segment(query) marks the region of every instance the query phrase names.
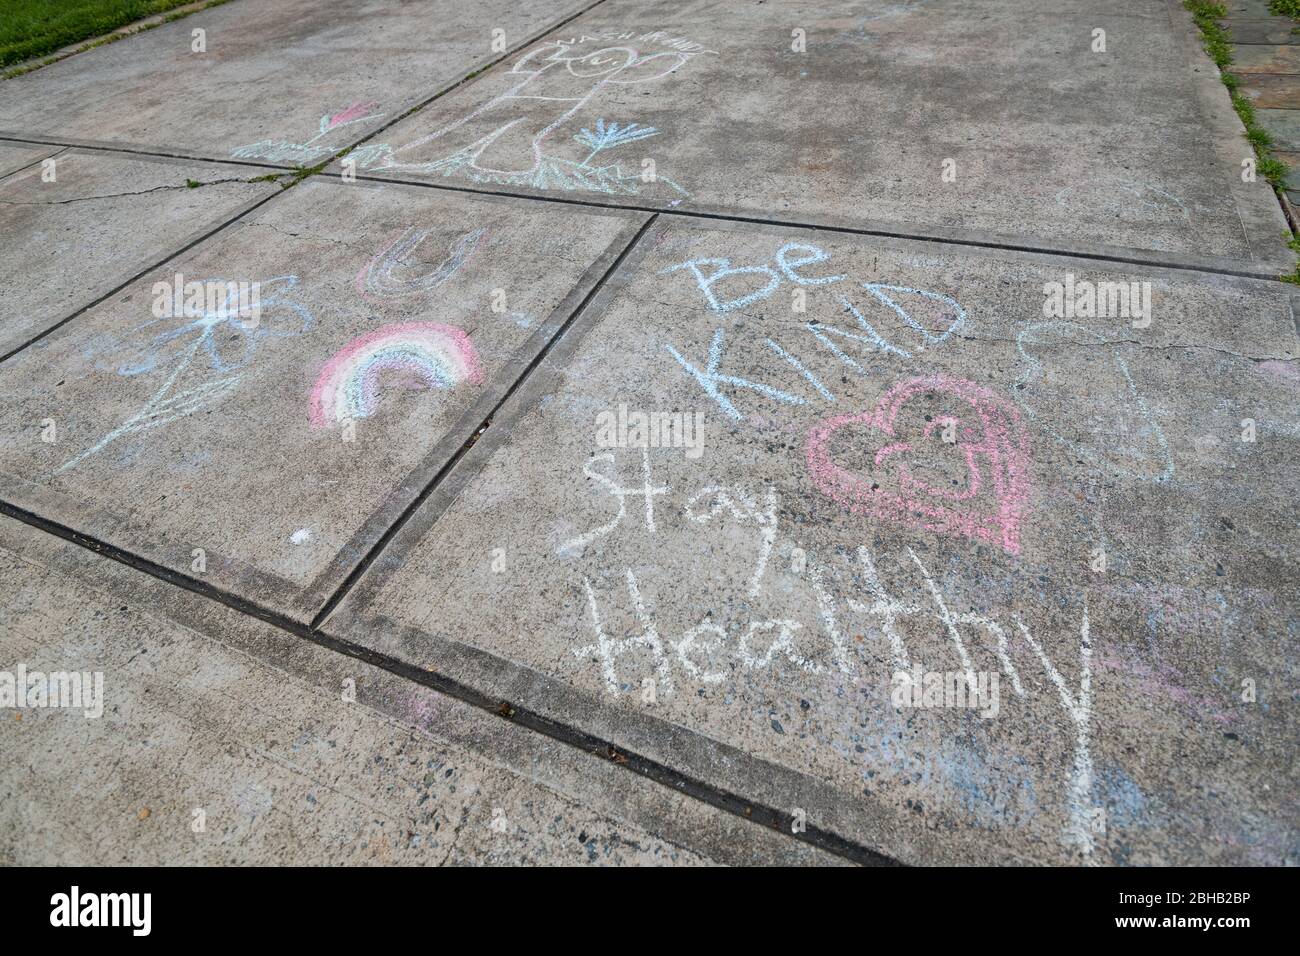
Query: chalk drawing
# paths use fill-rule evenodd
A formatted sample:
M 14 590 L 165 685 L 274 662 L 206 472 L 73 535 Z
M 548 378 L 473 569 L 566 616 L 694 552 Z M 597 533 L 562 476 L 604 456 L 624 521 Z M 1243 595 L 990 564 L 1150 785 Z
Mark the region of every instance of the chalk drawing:
M 1088 605 L 1084 600 L 1080 630 L 1080 671 L 1077 692 L 1071 693 L 1059 671 L 1054 667 L 1040 645 L 1021 621 L 1016 621 L 1023 638 L 1033 650 L 1058 692 L 1062 706 L 1074 726 L 1075 742 L 1070 791 L 1067 797 L 1069 819 L 1063 832 L 1066 845 L 1076 845 L 1089 863 L 1095 848 L 1090 816 L 1093 781 L 1093 767 L 1089 746 L 1091 719 L 1091 646 L 1089 630 Z
M 1030 496 L 1029 443 L 1015 408 L 976 383 L 937 375 L 906 380 L 889 389 L 872 410 L 837 417 L 814 427 L 808 434 L 805 457 L 815 487 L 850 511 L 946 534 L 960 535 L 994 543 L 1013 555 L 1020 552 L 1020 524 Z M 944 415 L 954 420 L 959 440 L 953 443 L 965 461 L 966 484 L 954 490 L 930 485 L 916 476 L 909 462 L 942 446 L 935 432 L 945 425 L 937 415 L 923 422 L 924 408 L 919 408 L 909 431 L 920 427 L 922 441 L 901 441 L 899 412 L 918 396 L 932 400 L 938 395 L 956 398 L 968 408 L 964 415 Z M 837 431 L 850 426 L 864 426 L 858 437 L 874 448 L 874 477 L 856 475 L 834 463 L 830 445 Z M 980 504 L 981 495 L 992 497 L 992 504 Z
M 621 689 L 614 665 L 619 655 L 637 647 L 643 647 L 650 652 L 655 663 L 655 675 L 660 689 L 671 693 L 673 682 L 671 667 L 659 637 L 653 620 L 646 610 L 633 571 L 626 569 L 626 586 L 642 630 L 642 635 L 620 640 L 612 639 L 604 632 L 594 594 L 589 580 L 584 577 L 583 583 L 593 628 L 596 635 L 596 644 L 574 649 L 575 656 L 581 658 L 597 655 L 600 659 L 603 675 L 610 690 L 617 694 Z
M 621 126 L 617 123 L 606 124 L 602 117 L 596 120 L 594 132 L 584 127 L 573 139 L 591 150 L 580 165 L 587 167 L 597 154 L 620 145 L 659 135 L 659 130 L 653 127 L 632 123 Z
M 806 400 L 794 394 L 760 383 L 719 372 L 725 331 L 719 327 L 715 332 L 710 346 L 707 363 L 703 370 L 692 364 L 672 344 L 664 346 L 677 362 L 687 371 L 730 418 L 741 421 L 744 417 L 731 401 L 719 388 L 719 384 L 727 384 L 757 392 L 784 404 L 795 405 L 806 404 Z
M 608 122 L 600 115 L 571 138 L 588 151 L 582 161 L 561 156 L 558 132 L 575 121 L 604 90 L 657 80 L 686 64 L 694 56 L 714 52 L 688 41 L 657 32 L 583 35 L 543 44 L 525 53 L 510 67 L 511 86 L 460 118 L 398 147 L 374 143 L 359 161 L 365 168 L 416 171 L 498 185 L 635 196 L 660 182 L 683 196 L 688 195 L 677 182 L 659 173 L 644 179 L 640 168 L 625 172 L 618 163 L 592 165 L 601 153 L 660 134 L 657 128 L 631 123 Z M 484 135 L 470 131 L 491 127 Z
M 951 295 L 889 283 L 848 281 L 847 274 L 808 275 L 804 269 L 832 259 L 824 249 L 807 243 L 787 242 L 778 248 L 770 263 L 736 266 L 730 257 L 694 258 L 659 269 L 659 274 L 689 273 L 709 310 L 723 315 L 769 299 L 786 281 L 807 288 L 827 287 L 834 290 L 826 303 L 834 301 L 836 310 L 852 317 L 858 329 L 850 330 L 821 321 L 809 321 L 802 326 L 832 356 L 859 376 L 868 374 L 863 364 L 841 346 L 841 342 L 907 360 L 923 350 L 944 345 L 967 321 L 967 312 Z M 742 421 L 745 417 L 732 398 L 721 390 L 723 385 L 749 390 L 787 406 L 820 402 L 834 403 L 836 398 L 823 379 L 803 358 L 774 338 L 764 337 L 763 344 L 780 358 L 813 390 L 806 395 L 739 376 L 721 373 L 725 329 L 716 329 L 703 367 L 688 360 L 674 344 L 665 344 L 665 349 L 731 420 Z M 870 302 L 901 323 L 901 331 L 889 331 L 890 336 L 904 335 L 915 342 L 905 349 L 881 333 L 847 295 L 859 289 L 867 292 Z M 938 310 L 935 332 L 915 316 L 918 307 Z M 717 286 L 725 280 L 731 291 L 722 293 Z
M 1300 364 L 1294 360 L 1267 360 L 1259 363 L 1256 367 L 1258 371 L 1294 384 L 1300 385 Z
M 329 145 L 318 141 L 328 138 L 335 130 L 367 120 L 377 120 L 385 114 L 372 113 L 378 104 L 374 102 L 355 102 L 339 113 L 325 115 L 320 118 L 316 135 L 303 142 L 290 142 L 282 140 L 264 140 L 238 147 L 232 151 L 232 158 L 261 159 L 274 162 L 287 162 L 301 166 L 311 165 L 341 149 L 342 144 Z
M 202 284 L 217 283 L 229 290 L 217 309 L 180 317 L 182 324 L 150 334 L 145 342 L 120 346 L 116 340 L 107 352 L 110 366 L 122 377 L 144 376 L 164 366 L 171 370 L 140 411 L 101 438 L 94 446 L 63 463 L 54 473 L 62 474 L 126 435 L 166 425 L 193 412 L 213 406 L 233 392 L 241 381 L 241 372 L 265 341 L 295 337 L 311 329 L 315 320 L 306 308 L 281 293 L 298 286 L 299 277 L 290 275 L 260 281 L 261 314 L 256 321 L 250 321 L 240 309 L 235 284 L 223 279 L 204 280 Z M 144 323 L 125 334 L 128 340 L 136 334 L 178 320 L 169 316 Z M 201 380 L 184 388 L 180 385 L 197 374 Z M 288 326 L 281 329 L 278 314 L 288 316 Z
M 310 421 L 313 428 L 325 428 L 340 422 L 369 418 L 377 409 L 381 383 L 387 377 L 402 376 L 425 390 L 448 390 L 464 383 L 480 384 L 484 377 L 470 336 L 460 329 L 435 323 L 412 322 L 386 325 L 355 339 L 324 364 L 312 391 L 310 401 Z
M 456 235 L 447 242 L 447 254 L 435 267 L 421 274 L 403 278 L 397 272 L 408 267 L 410 258 L 418 247 L 432 234 L 434 230 L 411 227 L 404 231 L 368 263 L 357 275 L 355 285 L 358 293 L 367 298 L 400 298 L 427 292 L 443 284 L 461 269 L 482 244 L 486 236 L 486 229 L 478 228 Z
M 755 497 L 742 488 L 729 488 L 713 486 L 704 489 L 690 499 L 686 506 L 686 516 L 691 522 L 705 524 L 716 518 L 721 512 L 726 511 L 736 522 L 753 524 L 760 528 L 762 535 L 761 548 L 747 592 L 751 598 L 758 596 L 761 581 L 771 555 L 778 531 L 778 499 L 775 489 L 768 485 L 761 507 Z M 711 502 L 709 509 L 701 514 L 696 512 L 696 505 L 703 499 Z
M 644 498 L 646 530 L 653 535 L 656 531 L 653 510 L 655 497 L 670 493 L 668 486 L 655 487 L 651 479 L 649 446 L 642 446 L 642 472 L 643 480 L 641 488 L 626 488 L 621 486 L 618 481 L 595 470 L 594 465 L 603 461 L 614 466 L 615 458 L 612 452 L 595 455 L 583 466 L 584 475 L 602 485 L 618 503 L 618 511 L 612 520 L 560 545 L 557 552 L 562 555 L 579 553 L 596 540 L 603 537 L 619 527 L 627 512 L 627 498 L 640 496 Z
M 1064 321 L 1036 323 L 1018 333 L 1016 344 L 1024 369 L 1010 390 L 1020 408 L 1058 442 L 1074 451 L 1098 468 L 1111 470 L 1139 480 L 1167 481 L 1175 475 L 1174 462 L 1163 430 L 1133 380 L 1128 363 L 1114 348 L 1105 336 L 1084 326 Z M 1046 381 L 1042 359 L 1031 347 L 1067 344 L 1081 346 L 1108 346 L 1114 367 L 1128 394 L 1128 401 L 1119 403 L 1118 412 L 1130 408 L 1136 410 L 1137 426 L 1130 429 L 1119 416 L 1094 431 L 1115 441 L 1126 440 L 1127 461 L 1096 442 L 1067 437 L 1044 415 L 1040 416 L 1032 399 L 1031 387 Z M 1077 419 L 1078 411 L 1077 402 L 1066 401 L 1060 412 Z

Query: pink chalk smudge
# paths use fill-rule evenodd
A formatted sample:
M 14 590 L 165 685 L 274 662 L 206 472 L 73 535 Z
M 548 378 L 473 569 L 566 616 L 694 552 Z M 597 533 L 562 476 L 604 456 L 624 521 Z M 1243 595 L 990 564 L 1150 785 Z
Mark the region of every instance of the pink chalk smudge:
M 905 380 L 885 392 L 873 410 L 833 418 L 811 429 L 806 442 L 807 465 L 816 488 L 853 512 L 946 534 L 955 534 L 995 543 L 1011 554 L 1020 553 L 1019 527 L 1031 493 L 1029 443 L 1016 408 L 992 392 L 973 382 L 938 375 Z M 959 422 L 959 447 L 967 466 L 967 483 L 957 490 L 934 487 L 916 478 L 907 463 L 910 456 L 924 452 L 924 446 L 897 440 L 896 423 L 900 411 L 915 395 L 938 392 L 961 399 L 971 410 L 972 423 Z M 882 475 L 873 480 L 849 472 L 831 460 L 830 441 L 837 431 L 849 425 L 865 425 L 882 440 L 872 459 L 878 470 L 887 462 L 895 465 L 899 488 L 889 490 L 881 485 Z M 927 440 L 943 425 L 943 419 L 927 421 L 921 431 Z M 976 500 L 991 484 L 992 506 L 981 508 Z
M 1155 668 L 1131 659 L 1122 659 L 1106 653 L 1096 657 L 1098 666 L 1108 671 L 1118 673 L 1122 679 L 1131 684 L 1148 697 L 1163 697 L 1173 701 L 1199 716 L 1204 716 L 1222 724 L 1231 723 L 1233 715 L 1222 710 L 1216 701 L 1193 693 L 1174 681 L 1183 679 L 1182 674 L 1175 668 L 1165 665 Z
M 327 131 L 350 122 L 363 118 L 379 105 L 376 101 L 369 102 L 355 102 L 340 113 L 329 116 L 324 129 Z
M 1300 385 L 1300 364 L 1292 361 L 1276 360 L 1267 360 L 1258 364 L 1257 369 L 1262 372 L 1289 380 Z

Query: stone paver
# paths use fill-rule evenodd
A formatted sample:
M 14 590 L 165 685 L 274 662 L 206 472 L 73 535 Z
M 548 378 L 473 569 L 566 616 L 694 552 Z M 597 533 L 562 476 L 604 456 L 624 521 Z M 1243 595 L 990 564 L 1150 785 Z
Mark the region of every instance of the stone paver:
M 344 4 L 323 4 L 310 0 L 236 0 L 119 42 L 110 44 L 0 84 L 0 133 L 70 142 L 109 143 L 218 159 L 233 155 L 285 165 L 313 165 L 501 55 L 493 50 L 494 30 L 502 30 L 507 49 L 583 8 L 583 2 L 496 0 L 471 4 L 450 4 L 425 0 L 397 5 L 373 0 Z M 194 30 L 203 30 L 204 52 L 196 52 Z
M 308 620 L 434 475 L 470 437 L 636 231 L 639 217 L 550 207 L 541 210 L 411 187 L 312 180 L 295 188 L 11 358 L 0 371 L 0 488 L 9 502 L 273 609 Z M 173 315 L 155 319 L 159 281 L 173 290 L 208 281 L 260 283 L 260 316 L 230 314 L 219 299 L 190 311 L 162 297 Z
M 1288 108 L 1284 109 L 1258 109 L 1256 113 L 1259 123 L 1267 130 L 1276 146 L 1285 151 L 1293 151 L 1300 150 L 1300 110 Z
M 11 521 L 0 518 L 0 670 L 101 672 L 102 716 L 87 719 L 84 709 L 0 709 L 0 861 L 8 865 L 203 864 L 585 864 L 834 863 L 836 859 L 439 695 L 305 643 L 287 644 L 282 632 Z
M 1227 20 L 1225 26 L 1232 44 L 1271 44 L 1276 45 L 1300 43 L 1300 35 L 1294 32 L 1295 23 L 1288 18 L 1275 17 L 1263 20 Z
M 706 229 L 662 218 L 533 379 L 382 557 L 325 628 L 414 664 L 485 686 L 727 788 L 749 793 L 907 862 L 1280 863 L 1298 858 L 1293 753 L 1298 725 L 1287 703 L 1294 682 L 1298 507 L 1293 463 L 1300 438 L 1300 350 L 1287 286 L 1178 272 L 1124 272 L 1077 261 L 771 229 Z M 890 675 L 913 668 L 1001 681 L 995 717 L 960 708 L 895 706 Z M 1149 282 L 1150 323 L 1044 315 L 1044 283 L 1070 284 L 1072 299 L 1092 282 Z M 700 416 L 698 431 L 658 432 L 649 449 L 618 420 L 651 412 Z
M 1232 72 L 1244 74 L 1293 74 L 1300 73 L 1300 46 L 1292 45 L 1243 45 L 1233 47 Z
M 273 183 L 253 181 L 266 173 L 257 167 L 180 161 L 127 154 L 52 147 L 28 151 L 28 163 L 53 155 L 52 182 L 44 164 L 33 165 L 0 181 L 0 235 L 4 236 L 7 253 L 0 265 L 0 355 L 4 355 L 235 216 L 281 188 Z
M 1292 109 L 1300 107 L 1300 75 L 1288 74 L 1250 74 L 1241 76 L 1240 93 L 1258 108 L 1279 108 Z
M 1241 183 L 1241 159 L 1249 154 L 1228 98 L 1185 13 L 1172 17 L 1162 0 L 1095 5 L 1084 12 L 1067 0 L 1006 0 L 982 4 L 978 19 L 957 0 L 891 4 L 869 16 L 852 2 L 736 5 L 722 9 L 609 0 L 522 53 L 382 133 L 352 157 L 368 174 L 481 189 L 547 193 L 603 202 L 905 232 L 914 235 L 988 239 L 1066 251 L 1102 246 L 1172 260 L 1239 259 L 1263 275 L 1275 275 L 1295 260 L 1282 244 L 1286 224 L 1267 183 Z M 1092 52 L 1093 30 L 1105 23 L 1107 52 Z

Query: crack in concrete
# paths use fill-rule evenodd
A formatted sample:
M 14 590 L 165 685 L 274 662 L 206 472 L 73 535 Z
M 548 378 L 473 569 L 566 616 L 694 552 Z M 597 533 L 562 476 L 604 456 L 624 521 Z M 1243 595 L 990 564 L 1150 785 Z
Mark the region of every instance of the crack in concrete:
M 63 200 L 39 202 L 29 202 L 0 199 L 0 204 L 26 206 L 51 206 L 144 195 L 167 190 L 195 190 L 208 186 L 235 183 L 253 184 L 259 182 L 269 182 L 264 177 L 248 178 L 228 178 L 204 182 L 192 181 L 197 184 L 192 186 L 188 182 L 183 184 L 166 184 L 137 191 L 79 197 Z

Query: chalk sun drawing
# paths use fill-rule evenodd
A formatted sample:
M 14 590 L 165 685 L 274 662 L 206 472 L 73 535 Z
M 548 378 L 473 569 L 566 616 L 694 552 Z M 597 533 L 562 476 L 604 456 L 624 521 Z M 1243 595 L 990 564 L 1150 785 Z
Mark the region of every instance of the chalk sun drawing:
M 430 291 L 448 281 L 473 255 L 481 245 L 487 233 L 486 229 L 477 228 L 456 236 L 447 244 L 447 255 L 441 262 L 425 273 L 404 278 L 397 273 L 408 266 L 408 258 L 432 234 L 433 230 L 410 227 L 366 265 L 357 275 L 355 285 L 358 293 L 364 297 L 399 298 Z
M 621 145 L 660 135 L 657 128 L 634 123 L 607 122 L 602 115 L 571 138 L 589 152 L 580 160 L 561 155 L 564 139 L 556 133 L 573 126 L 599 93 L 626 85 L 657 80 L 684 65 L 694 56 L 715 52 L 690 41 L 663 33 L 608 32 L 573 37 L 540 45 L 519 58 L 510 68 L 511 85 L 464 116 L 404 145 L 368 144 L 354 153 L 361 167 L 415 171 L 498 185 L 635 196 L 659 183 L 684 196 L 689 195 L 677 182 L 659 173 L 643 179 L 642 170 L 625 171 L 616 163 L 592 165 L 597 156 Z
M 238 387 L 244 369 L 265 341 L 300 336 L 314 326 L 314 317 L 306 308 L 276 290 L 296 288 L 299 277 L 290 275 L 260 281 L 260 318 L 250 323 L 239 311 L 239 301 L 233 284 L 223 279 L 202 280 L 201 285 L 218 284 L 230 290 L 215 310 L 205 310 L 197 316 L 164 317 L 147 322 L 127 332 L 127 338 L 144 330 L 160 328 L 141 343 L 132 342 L 124 346 L 115 340 L 108 349 L 109 366 L 120 376 L 131 378 L 148 375 L 161 367 L 170 369 L 165 379 L 137 413 L 101 438 L 94 446 L 63 463 L 54 473 L 59 475 L 127 435 L 168 424 L 201 409 L 215 405 Z M 280 321 L 279 315 L 288 315 L 287 323 Z M 179 321 L 179 325 L 167 329 L 167 324 Z
M 323 428 L 342 421 L 368 418 L 377 408 L 383 378 L 395 376 L 412 377 L 426 389 L 447 390 L 466 382 L 479 385 L 483 377 L 478 357 L 469 336 L 461 329 L 434 323 L 398 323 L 382 327 L 352 341 L 325 364 L 312 391 L 310 402 L 310 420 L 313 427 Z
M 994 543 L 1013 555 L 1020 552 L 1020 526 L 1030 495 L 1029 442 L 1015 407 L 976 383 L 944 376 L 929 376 L 901 381 L 886 392 L 872 410 L 833 418 L 811 429 L 806 442 L 807 466 L 817 489 L 851 511 L 948 535 L 959 535 Z M 917 476 L 914 467 L 938 441 L 937 431 L 945 427 L 945 417 L 953 420 L 958 438 L 955 445 L 966 465 L 966 483 L 954 489 L 933 486 Z M 918 396 L 926 398 L 938 395 L 953 397 L 965 405 L 965 413 L 932 417 L 920 429 L 920 441 L 901 441 L 899 413 Z M 840 466 L 832 458 L 832 438 L 848 426 L 866 426 L 864 438 L 874 450 L 872 475 L 858 475 Z
M 1163 430 L 1133 380 L 1128 363 L 1118 354 L 1112 354 L 1115 369 L 1129 396 L 1129 401 L 1118 404 L 1119 409 L 1135 409 L 1135 427 L 1129 427 L 1127 422 L 1117 417 L 1096 428 L 1094 434 L 1117 436 L 1131 444 L 1118 451 L 1101 447 L 1092 442 L 1069 437 L 1053 424 L 1047 414 L 1040 415 L 1026 388 L 1046 381 L 1043 363 L 1037 352 L 1030 351 L 1030 347 L 1069 344 L 1085 347 L 1109 344 L 1109 340 L 1094 330 L 1078 324 L 1061 321 L 1036 323 L 1017 334 L 1017 350 L 1025 368 L 1012 387 L 1011 392 L 1021 409 L 1032 419 L 1038 422 L 1056 441 L 1078 453 L 1095 466 L 1110 469 L 1139 480 L 1169 481 L 1175 473 L 1174 462 Z M 1067 401 L 1064 405 L 1077 423 L 1079 415 L 1074 401 Z

